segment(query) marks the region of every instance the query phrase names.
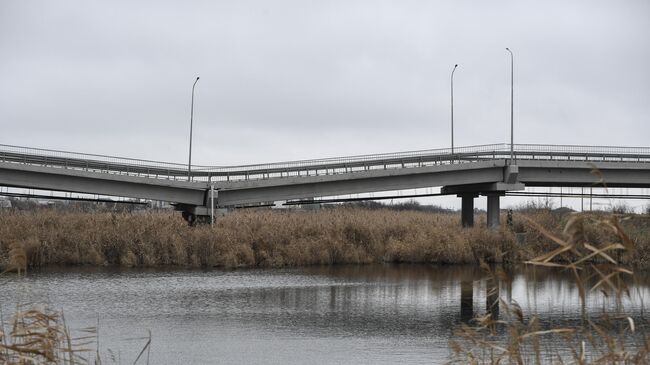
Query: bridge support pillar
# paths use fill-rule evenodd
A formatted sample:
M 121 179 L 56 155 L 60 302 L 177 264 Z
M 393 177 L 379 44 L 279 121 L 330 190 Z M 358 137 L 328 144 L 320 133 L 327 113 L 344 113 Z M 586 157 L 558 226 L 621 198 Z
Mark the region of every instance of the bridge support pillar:
M 187 221 L 190 226 L 194 226 L 198 224 L 213 224 L 219 217 L 227 214 L 229 209 L 223 208 L 217 208 L 211 203 L 209 207 L 207 206 L 201 206 L 177 205 L 176 209 L 181 211 L 183 218 Z
M 488 228 L 495 229 L 499 227 L 500 223 L 500 194 L 496 193 L 488 193 L 487 196 L 487 224 Z
M 470 193 L 468 194 L 460 194 L 461 200 L 461 222 L 463 227 L 472 227 L 474 224 L 474 198 L 477 197 L 477 194 Z

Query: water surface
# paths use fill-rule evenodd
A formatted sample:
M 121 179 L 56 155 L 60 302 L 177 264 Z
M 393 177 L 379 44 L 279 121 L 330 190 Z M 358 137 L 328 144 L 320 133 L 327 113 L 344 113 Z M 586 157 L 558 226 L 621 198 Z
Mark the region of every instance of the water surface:
M 475 314 L 485 312 L 488 281 L 478 269 L 470 267 L 447 267 L 420 265 L 370 265 L 296 268 L 288 269 L 219 271 L 177 271 L 105 269 L 52 269 L 29 273 L 26 277 L 8 276 L 0 277 L 0 305 L 5 318 L 18 303 L 46 302 L 53 308 L 63 310 L 71 328 L 81 328 L 100 324 L 100 352 L 107 358 L 109 348 L 124 363 L 132 363 L 144 343 L 150 329 L 152 334 L 151 364 L 174 364 L 243 363 L 247 364 L 324 363 L 390 364 L 397 363 L 443 363 L 449 355 L 448 342 L 453 330 L 466 318 L 468 309 Z M 500 296 L 518 301 L 526 313 L 537 313 L 546 324 L 579 323 L 581 310 L 577 289 L 570 274 L 520 268 L 510 273 L 511 281 L 500 283 Z M 631 299 L 623 303 L 643 327 L 643 300 L 650 298 L 645 279 L 631 286 Z M 602 294 L 595 292 L 588 295 L 587 310 L 595 312 L 610 304 Z M 474 296 L 461 307 L 461 287 Z

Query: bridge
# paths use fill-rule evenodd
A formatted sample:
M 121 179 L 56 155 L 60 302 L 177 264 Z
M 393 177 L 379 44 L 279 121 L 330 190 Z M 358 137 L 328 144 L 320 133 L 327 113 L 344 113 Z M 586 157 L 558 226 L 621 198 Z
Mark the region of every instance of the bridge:
M 474 198 L 487 196 L 488 226 L 499 226 L 500 197 L 511 191 L 523 190 L 527 187 L 590 187 L 605 184 L 610 187 L 650 188 L 650 147 L 630 147 L 518 144 L 512 146 L 512 156 L 510 144 L 489 144 L 451 149 L 439 149 L 236 166 L 192 166 L 190 177 L 186 165 L 174 163 L 7 145 L 0 145 L 0 186 L 170 201 L 189 223 L 213 219 L 214 209 L 261 205 L 275 202 L 352 194 L 434 187 L 441 187 L 441 194 L 456 195 L 462 200 L 461 221 L 464 226 L 473 226 Z

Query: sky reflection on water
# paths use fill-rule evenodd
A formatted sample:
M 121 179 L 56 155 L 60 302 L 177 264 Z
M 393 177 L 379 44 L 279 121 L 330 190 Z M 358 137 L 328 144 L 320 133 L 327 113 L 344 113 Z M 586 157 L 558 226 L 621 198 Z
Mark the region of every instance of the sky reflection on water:
M 145 336 L 149 328 L 152 332 L 151 363 L 389 363 L 441 363 L 449 356 L 448 341 L 454 328 L 461 323 L 461 281 L 473 294 L 471 309 L 477 314 L 485 311 L 487 282 L 481 271 L 473 267 L 410 265 L 314 267 L 272 270 L 204 271 L 178 271 L 103 269 L 58 269 L 29 273 L 27 277 L 5 276 L 0 279 L 0 304 L 5 317 L 17 303 L 46 302 L 56 309 L 63 309 L 72 328 L 92 327 L 99 319 L 101 348 L 104 354 L 109 347 L 125 362 L 132 362 L 145 341 L 132 339 Z M 579 323 L 581 310 L 577 289 L 570 274 L 550 270 L 518 268 L 511 271 L 512 283 L 502 282 L 499 290 L 503 298 L 511 297 L 521 305 L 525 313 L 537 313 L 545 325 Z M 631 300 L 624 301 L 625 307 L 644 327 L 642 302 L 650 298 L 646 278 L 641 278 L 638 285 L 631 285 Z M 598 313 L 605 304 L 604 296 L 596 291 L 588 296 L 587 305 L 589 312 Z

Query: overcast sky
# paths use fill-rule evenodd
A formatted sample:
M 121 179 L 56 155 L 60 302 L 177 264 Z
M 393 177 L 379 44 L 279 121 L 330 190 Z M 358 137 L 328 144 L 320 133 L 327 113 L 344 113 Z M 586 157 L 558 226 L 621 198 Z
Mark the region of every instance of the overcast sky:
M 522 143 L 648 145 L 650 106 L 650 1 L 347 1 L 59 1 L 3 0 L 0 5 L 0 143 L 119 155 L 183 162 L 187 159 L 191 87 L 196 75 L 202 77 L 196 87 L 194 162 L 206 164 L 230 164 L 445 147 L 450 144 L 449 76 L 454 63 L 460 64 L 455 76 L 456 146 L 504 142 L 509 139 L 509 56 L 504 48 L 509 46 L 515 53 L 515 140 Z
M 191 87 L 196 76 L 202 77 L 196 86 L 193 163 L 222 165 L 447 147 L 450 143 L 450 74 L 454 64 L 460 64 L 455 76 L 455 142 L 457 146 L 509 141 L 510 61 L 506 46 L 515 53 L 515 143 L 648 146 L 650 133 L 650 1 L 378 1 L 239 1 L 61 1 L 1 0 L 0 7 L 0 143 L 180 162 L 187 161 Z

